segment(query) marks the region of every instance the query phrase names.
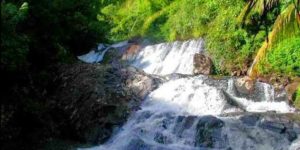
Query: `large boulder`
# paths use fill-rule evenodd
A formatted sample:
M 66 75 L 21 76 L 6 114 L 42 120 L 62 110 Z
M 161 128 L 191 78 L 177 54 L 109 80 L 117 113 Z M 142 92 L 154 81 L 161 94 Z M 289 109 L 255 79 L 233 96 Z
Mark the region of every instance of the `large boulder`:
M 220 143 L 221 135 L 221 129 L 224 125 L 224 122 L 221 120 L 213 116 L 204 116 L 199 119 L 199 120 L 196 127 L 196 133 L 195 146 L 199 147 L 203 147 L 216 148 L 216 145 L 221 145 L 216 143 Z M 221 144 L 225 142 L 221 140 Z
M 247 76 L 244 77 L 240 78 L 238 78 L 235 82 L 235 86 L 238 92 L 239 92 L 243 94 L 249 94 L 253 92 L 255 87 L 255 81 L 256 83 L 255 79 L 253 79 Z
M 193 60 L 194 64 L 193 62 L 194 67 L 193 74 L 196 75 L 201 74 L 208 75 L 212 73 L 213 69 L 213 65 L 211 59 L 203 54 L 195 54 Z
M 59 85 L 54 95 L 53 107 L 57 109 L 60 112 L 58 121 L 61 126 L 59 129 L 65 134 L 72 133 L 71 137 L 79 140 L 84 143 L 95 144 L 105 142 L 111 135 L 114 127 L 121 125 L 127 118 L 128 114 L 132 111 L 137 109 L 146 95 L 156 87 L 158 80 L 157 80 L 134 68 L 115 68 L 110 65 L 90 64 L 83 64 L 79 64 L 62 66 L 60 70 L 60 75 L 57 79 Z
M 129 46 L 124 53 L 122 57 L 122 60 L 133 60 L 136 55 L 137 55 L 141 48 L 141 46 L 137 44 L 133 44 Z

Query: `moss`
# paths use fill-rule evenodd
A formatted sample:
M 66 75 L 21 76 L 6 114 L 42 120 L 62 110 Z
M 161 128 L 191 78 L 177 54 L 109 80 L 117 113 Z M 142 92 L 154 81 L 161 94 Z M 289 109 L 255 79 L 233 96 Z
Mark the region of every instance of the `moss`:
M 295 94 L 294 95 L 294 106 L 299 109 L 300 109 L 300 86 L 299 86 Z

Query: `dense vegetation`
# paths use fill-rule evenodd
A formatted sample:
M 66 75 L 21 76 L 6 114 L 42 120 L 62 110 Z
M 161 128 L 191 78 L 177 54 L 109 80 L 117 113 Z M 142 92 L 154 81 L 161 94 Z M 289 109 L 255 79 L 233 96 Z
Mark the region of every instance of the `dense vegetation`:
M 57 131 L 55 123 L 55 114 L 48 105 L 50 102 L 48 97 L 55 86 L 53 82 L 55 77 L 55 65 L 58 63 L 65 63 L 74 61 L 74 56 L 87 51 L 96 45 L 97 42 L 104 40 L 103 31 L 103 23 L 97 20 L 100 4 L 98 0 L 92 0 L 88 1 L 82 0 L 7 0 L 1 2 L 1 38 L 0 69 L 1 75 L 0 84 L 1 114 L 1 149 L 35 149 L 48 138 L 54 135 L 62 136 Z
M 276 34 L 278 40 L 274 40 L 274 43 L 280 43 L 283 39 L 292 34 L 299 37 L 299 28 L 292 28 L 290 24 L 281 22 L 292 22 L 293 25 L 299 18 L 299 13 L 296 12 L 295 6 L 299 7 L 299 1 L 289 0 L 251 0 L 247 1 L 239 0 L 126 0 L 126 1 L 108 5 L 101 10 L 102 15 L 100 19 L 108 20 L 112 28 L 109 34 L 109 38 L 114 41 L 139 36 L 150 38 L 161 41 L 185 40 L 183 39 L 205 37 L 208 51 L 213 58 L 216 65 L 217 73 L 227 74 L 239 70 L 243 70 L 244 74 L 248 67 L 249 68 L 258 49 L 264 45 L 263 43 L 271 33 Z M 287 34 L 283 34 L 279 28 L 288 29 Z M 276 33 L 272 32 L 274 23 L 276 26 Z
M 287 39 L 279 43 L 275 48 L 271 49 L 269 53 L 267 53 L 267 55 L 260 63 L 260 68 L 263 73 L 266 72 L 266 73 L 270 72 L 282 75 L 295 76 L 300 76 L 300 39 L 299 37 L 297 38 L 293 38 Z
M 74 54 L 82 53 L 83 51 L 95 46 L 96 42 L 102 40 L 102 27 L 100 22 L 96 20 L 99 4 L 97 0 L 89 1 L 90 2 L 70 0 L 68 1 L 58 0 L 50 1 L 46 0 L 34 1 L 35 0 L 24 1 L 20 0 L 15 2 L 2 2 L 1 5 L 2 32 L 1 45 L 1 68 L 9 70 L 17 70 L 23 68 L 23 64 L 30 63 L 32 65 L 38 65 L 33 62 L 39 62 L 40 66 L 48 65 L 60 58 L 69 53 Z
M 0 84 L 0 98 L 3 104 L 1 108 L 1 131 L 2 135 L 0 140 L 10 146 L 30 146 L 34 145 L 38 146 L 54 135 L 61 137 L 60 133 L 55 132 L 55 118 L 51 113 L 56 110 L 51 110 L 48 105 L 49 101 L 48 96 L 56 85 L 53 81 L 55 76 L 56 64 L 74 62 L 74 56 L 81 54 L 96 46 L 97 42 L 113 42 L 138 37 L 150 39 L 155 42 L 181 40 L 203 37 L 206 41 L 206 47 L 215 64 L 215 73 L 222 74 L 235 74 L 238 70 L 244 76 L 256 57 L 259 63 L 254 66 L 255 74 L 273 74 L 293 77 L 300 76 L 300 29 L 300 0 L 294 0 L 155 0 L 28 0 L 2 0 L 1 5 L 1 36 L 0 69 L 1 75 Z M 300 90 L 298 90 L 297 97 L 299 103 Z M 17 147 L 6 147 L 12 149 Z

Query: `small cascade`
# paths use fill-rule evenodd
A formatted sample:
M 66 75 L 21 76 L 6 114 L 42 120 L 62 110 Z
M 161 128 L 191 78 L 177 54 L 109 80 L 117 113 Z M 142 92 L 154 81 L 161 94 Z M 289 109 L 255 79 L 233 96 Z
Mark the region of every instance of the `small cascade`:
M 214 149 L 226 150 L 230 149 L 235 150 L 254 150 L 258 149 L 267 150 L 280 150 L 285 149 L 296 150 L 300 148 L 300 137 L 300 126 L 292 122 L 285 121 L 284 116 L 279 114 L 290 113 L 296 111 L 281 97 L 275 94 L 273 86 L 263 83 L 256 83 L 253 95 L 247 97 L 239 94 L 234 84 L 235 78 L 226 78 L 217 80 L 201 75 L 198 76 L 185 76 L 173 78 L 162 84 L 155 90 L 147 96 L 142 105 L 140 110 L 131 115 L 126 124 L 118 130 L 112 138 L 104 144 L 97 147 L 89 148 L 93 150 L 184 150 Z M 149 74 L 164 75 L 175 73 L 188 74 L 192 74 L 193 66 L 193 54 L 203 52 L 203 42 L 201 39 L 183 42 L 165 43 L 156 45 L 148 46 L 142 49 L 133 62 L 133 66 L 143 69 Z
M 264 83 L 259 83 L 261 82 L 256 83 L 256 89 L 253 93 L 250 98 L 242 97 L 238 97 L 238 95 L 234 89 L 235 88 L 233 79 L 229 79 L 228 83 L 227 96 L 236 103 L 238 103 L 239 107 L 242 107 L 242 109 L 248 112 L 263 112 L 274 111 L 280 113 L 287 113 L 292 112 L 295 110 L 284 100 L 282 101 L 280 95 L 276 98 L 274 91 L 276 90 L 271 85 Z
M 143 48 L 138 54 L 135 58 L 132 65 L 138 68 L 143 69 L 146 73 L 160 75 L 165 75 L 175 73 L 188 74 L 192 74 L 193 70 L 193 58 L 195 53 L 199 53 L 203 51 L 204 47 L 203 45 L 204 43 L 202 39 L 196 39 L 198 40 L 193 40 L 182 42 L 178 41 L 171 43 L 163 43 L 155 45 L 150 45 Z
M 128 45 L 128 41 L 124 41 L 111 45 L 101 44 L 103 43 L 98 44 L 97 48 L 93 50 L 92 49 L 89 53 L 79 56 L 77 56 L 78 59 L 86 63 L 98 63 L 102 61 L 107 51 L 113 48 L 118 49 L 119 49 Z

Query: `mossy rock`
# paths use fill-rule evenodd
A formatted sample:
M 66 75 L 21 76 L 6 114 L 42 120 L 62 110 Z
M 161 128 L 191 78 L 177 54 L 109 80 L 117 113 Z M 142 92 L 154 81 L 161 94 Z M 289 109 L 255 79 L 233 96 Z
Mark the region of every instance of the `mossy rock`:
M 294 106 L 298 109 L 300 109 L 300 87 L 299 85 L 297 90 L 293 95 L 293 100 Z
M 110 48 L 106 53 L 103 59 L 102 63 L 105 64 L 109 64 L 113 62 L 115 60 L 119 60 L 120 57 L 121 59 L 121 55 L 118 50 L 119 49 Z

